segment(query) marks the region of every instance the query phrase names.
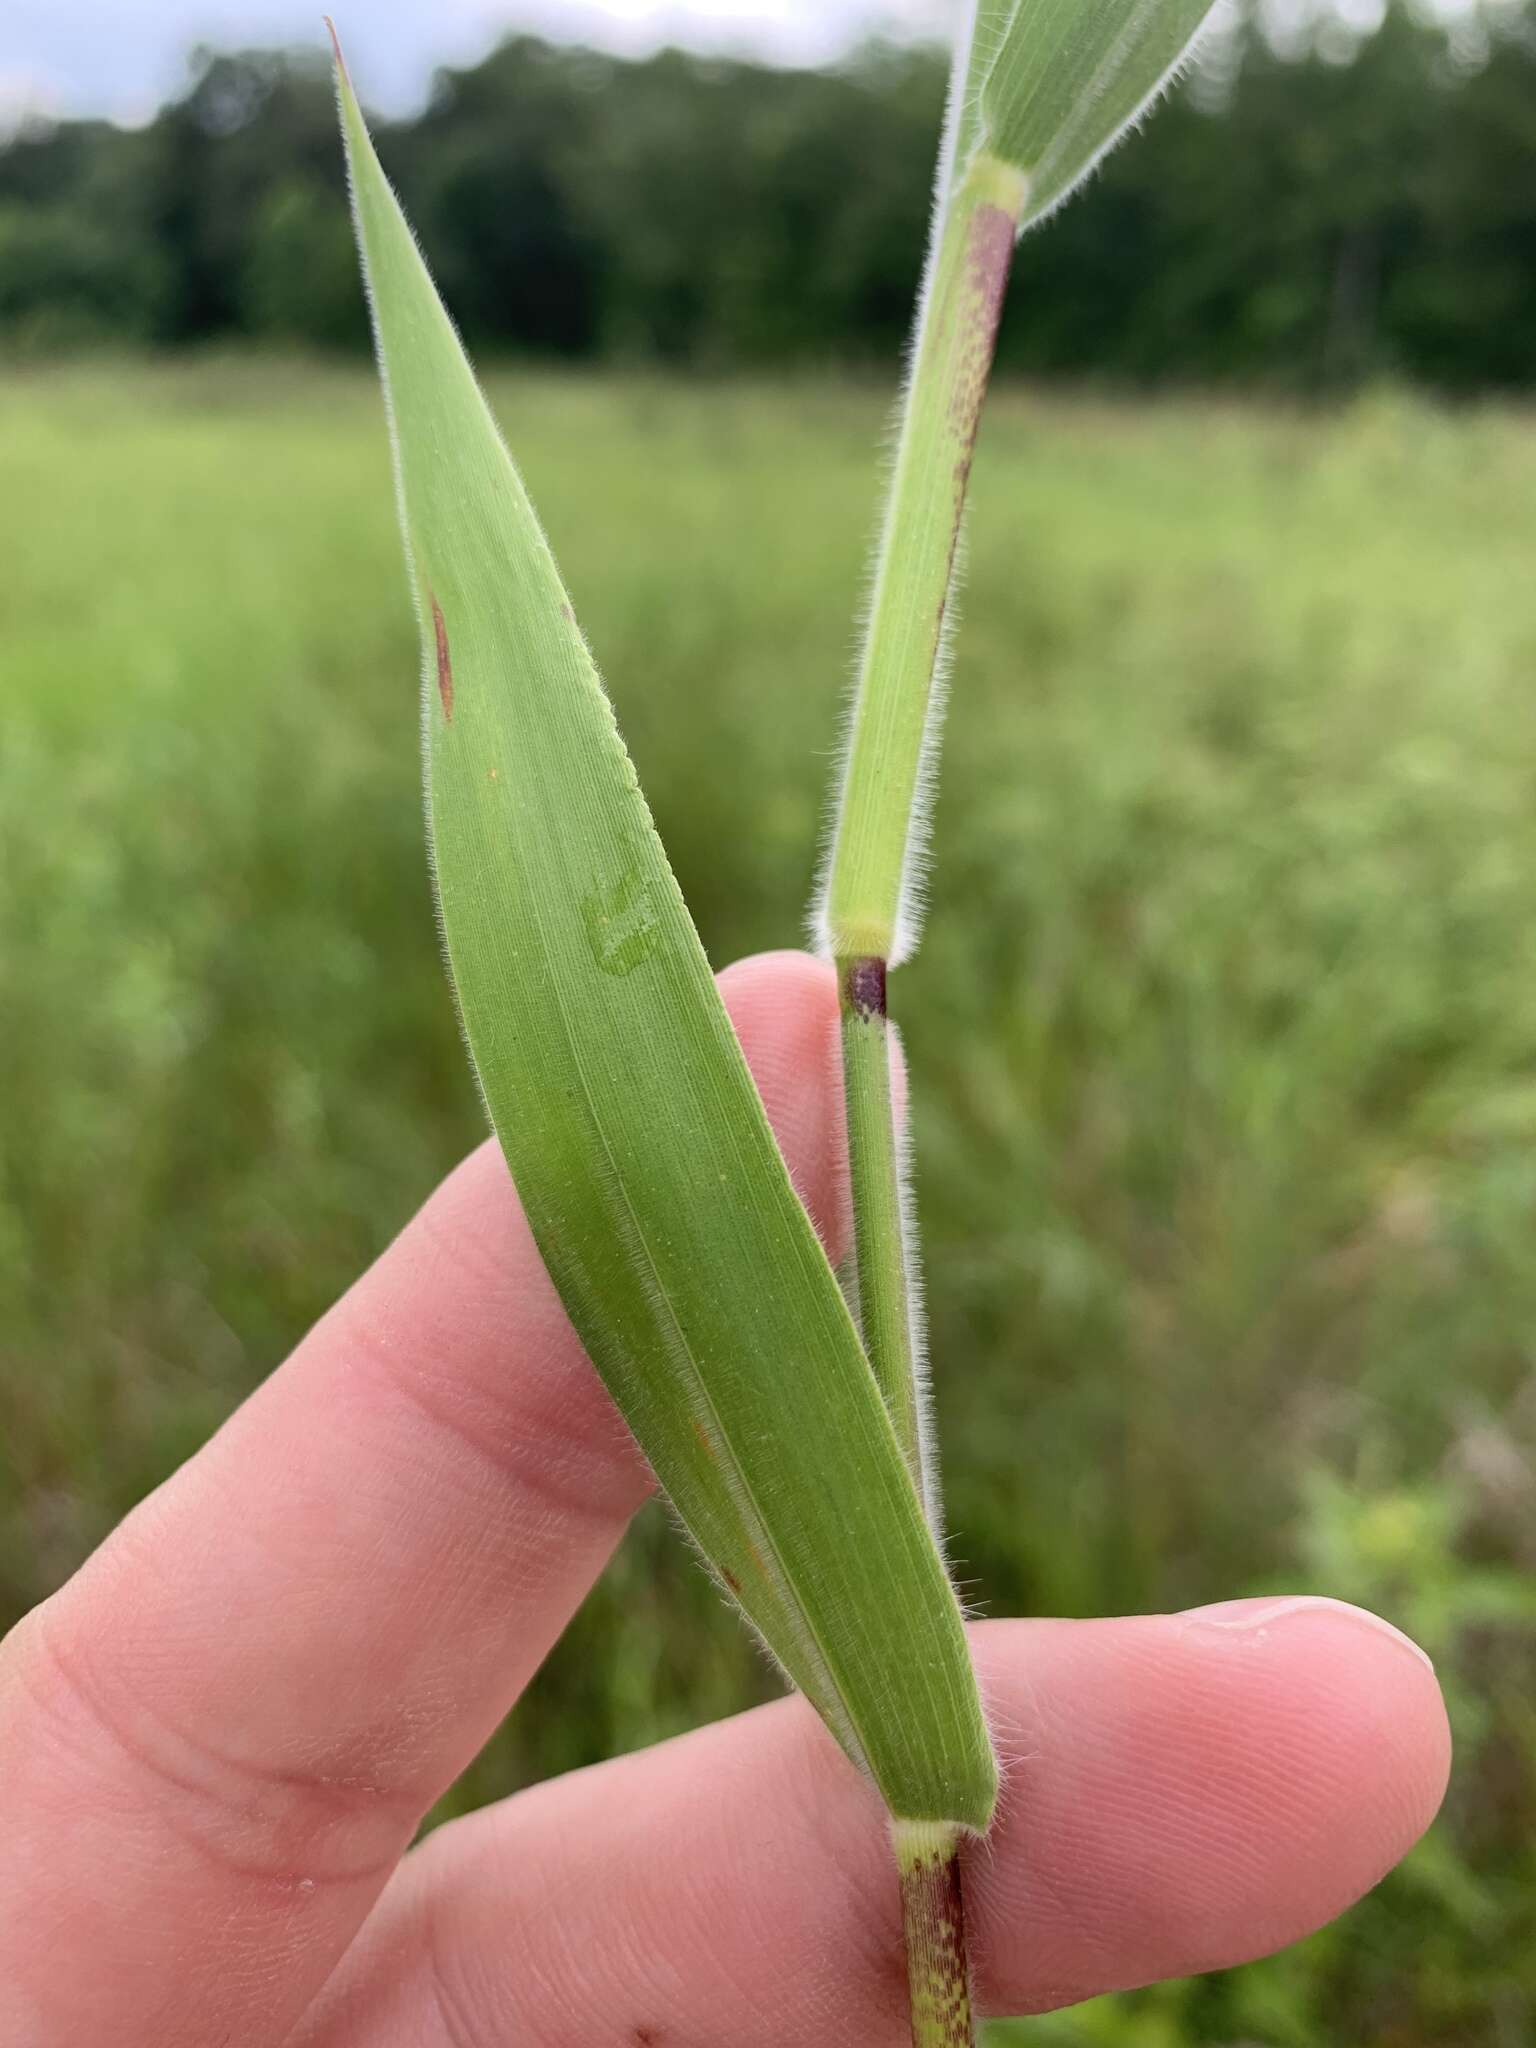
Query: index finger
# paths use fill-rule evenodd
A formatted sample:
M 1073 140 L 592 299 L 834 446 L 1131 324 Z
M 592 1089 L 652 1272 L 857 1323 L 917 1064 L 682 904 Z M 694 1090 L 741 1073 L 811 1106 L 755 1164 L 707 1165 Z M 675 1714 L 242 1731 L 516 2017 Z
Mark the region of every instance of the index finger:
M 453 1174 L 397 1242 L 203 1452 L 125 1523 L 71 1584 L 21 1624 L 0 1654 L 0 1753 L 6 1758 L 0 1848 L 0 2039 L 17 2043 L 112 2040 L 117 2048 L 283 2040 L 362 1921 L 426 1809 L 483 1744 L 596 1576 L 650 1484 L 643 1464 L 582 1351 L 546 1276 L 498 1153 L 487 1145 Z M 742 962 L 721 985 L 787 1158 L 814 1218 L 832 1226 L 838 1207 L 837 999 L 831 972 L 800 954 Z

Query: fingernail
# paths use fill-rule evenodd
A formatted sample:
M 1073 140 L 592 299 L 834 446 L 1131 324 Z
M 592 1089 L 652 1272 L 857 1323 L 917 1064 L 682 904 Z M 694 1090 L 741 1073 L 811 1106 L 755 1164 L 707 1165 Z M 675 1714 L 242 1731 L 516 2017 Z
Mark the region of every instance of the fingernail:
M 1296 1616 L 1326 1613 L 1345 1618 L 1357 1626 L 1390 1639 L 1408 1651 L 1433 1673 L 1433 1662 L 1420 1645 L 1389 1622 L 1370 1611 L 1339 1600 L 1313 1595 L 1295 1595 L 1278 1597 L 1231 1600 L 1187 1610 L 1177 1618 L 1194 1629 L 1206 1628 L 1260 1640 L 1272 1629 Z

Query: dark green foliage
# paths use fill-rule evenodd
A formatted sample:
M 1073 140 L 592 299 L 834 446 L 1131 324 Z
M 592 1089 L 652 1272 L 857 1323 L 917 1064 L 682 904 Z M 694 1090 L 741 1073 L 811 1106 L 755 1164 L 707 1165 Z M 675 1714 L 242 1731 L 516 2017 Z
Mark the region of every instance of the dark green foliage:
M 1282 57 L 1248 26 L 1022 255 L 1000 351 L 1005 368 L 1206 382 L 1242 378 L 1316 388 L 1384 372 L 1449 387 L 1529 384 L 1536 376 L 1536 11 L 1508 5 L 1452 35 L 1396 0 L 1381 31 L 1353 47 L 1334 23 Z M 383 128 L 379 143 L 467 337 L 479 349 L 721 365 L 892 360 L 905 333 L 919 266 L 944 72 L 938 56 L 871 46 L 829 73 L 786 72 L 668 53 L 634 64 L 518 37 L 471 69 L 443 72 L 421 116 Z M 191 91 L 136 135 L 88 122 L 23 133 L 0 152 L 0 339 L 35 347 L 74 337 L 174 341 L 245 335 L 364 347 L 363 317 L 340 232 L 324 224 L 342 196 L 329 84 L 318 52 L 311 58 L 255 52 L 204 59 Z

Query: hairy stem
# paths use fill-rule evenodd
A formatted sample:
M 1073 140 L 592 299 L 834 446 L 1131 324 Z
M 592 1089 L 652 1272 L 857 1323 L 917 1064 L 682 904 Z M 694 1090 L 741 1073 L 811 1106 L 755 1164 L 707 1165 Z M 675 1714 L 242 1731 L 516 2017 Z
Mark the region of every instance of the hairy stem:
M 934 721 L 936 678 L 954 574 L 970 464 L 1025 187 L 1020 173 L 981 154 L 964 170 L 941 212 L 923 294 L 864 647 L 823 911 L 824 934 L 840 967 L 843 1057 L 854 1223 L 852 1286 L 865 1345 L 931 1524 L 940 1521 L 938 1484 L 926 1455 L 917 1304 L 903 1217 L 902 1174 L 891 1089 L 891 1032 L 886 1009 L 886 968 L 902 957 L 906 894 L 926 750 Z
M 958 1832 L 941 1824 L 897 1823 L 893 1827 L 907 1956 L 913 2048 L 972 2048 L 975 2038 L 964 1915 Z
M 937 681 L 975 437 L 991 368 L 998 319 L 1027 188 L 1022 173 L 983 154 L 967 167 L 943 208 L 920 310 L 875 576 L 822 910 L 824 937 L 839 958 L 871 957 L 896 965 L 909 947 L 911 855 L 920 820 L 924 758 L 935 720 Z

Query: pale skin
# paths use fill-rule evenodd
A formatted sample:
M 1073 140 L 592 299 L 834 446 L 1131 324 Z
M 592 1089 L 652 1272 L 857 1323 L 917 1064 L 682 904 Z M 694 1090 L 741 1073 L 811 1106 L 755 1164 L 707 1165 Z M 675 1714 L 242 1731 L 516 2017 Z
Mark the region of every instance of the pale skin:
M 223 1429 L 0 1647 L 0 2038 L 11 2048 L 621 2048 L 902 2048 L 906 2025 L 896 1888 L 877 1803 L 799 1700 L 788 1700 L 524 1793 L 410 1845 L 420 1819 L 512 1707 L 649 1492 L 648 1476 L 552 1294 L 498 1153 L 485 1146 L 451 1176 L 394 1244 Z M 991 1621 L 974 1629 L 974 1650 L 1008 1772 L 997 1829 L 967 1866 L 981 2007 L 1022 2013 L 1262 1955 L 1339 1914 L 1398 1860 L 1433 1817 L 1446 1783 L 1450 1745 L 1438 1686 L 1422 1655 L 1383 1621 L 1336 1603 L 1299 1599 L 1120 1621 Z M 830 969 L 781 953 L 728 969 L 721 986 L 799 1188 L 835 1253 L 842 1237 L 836 989 Z

